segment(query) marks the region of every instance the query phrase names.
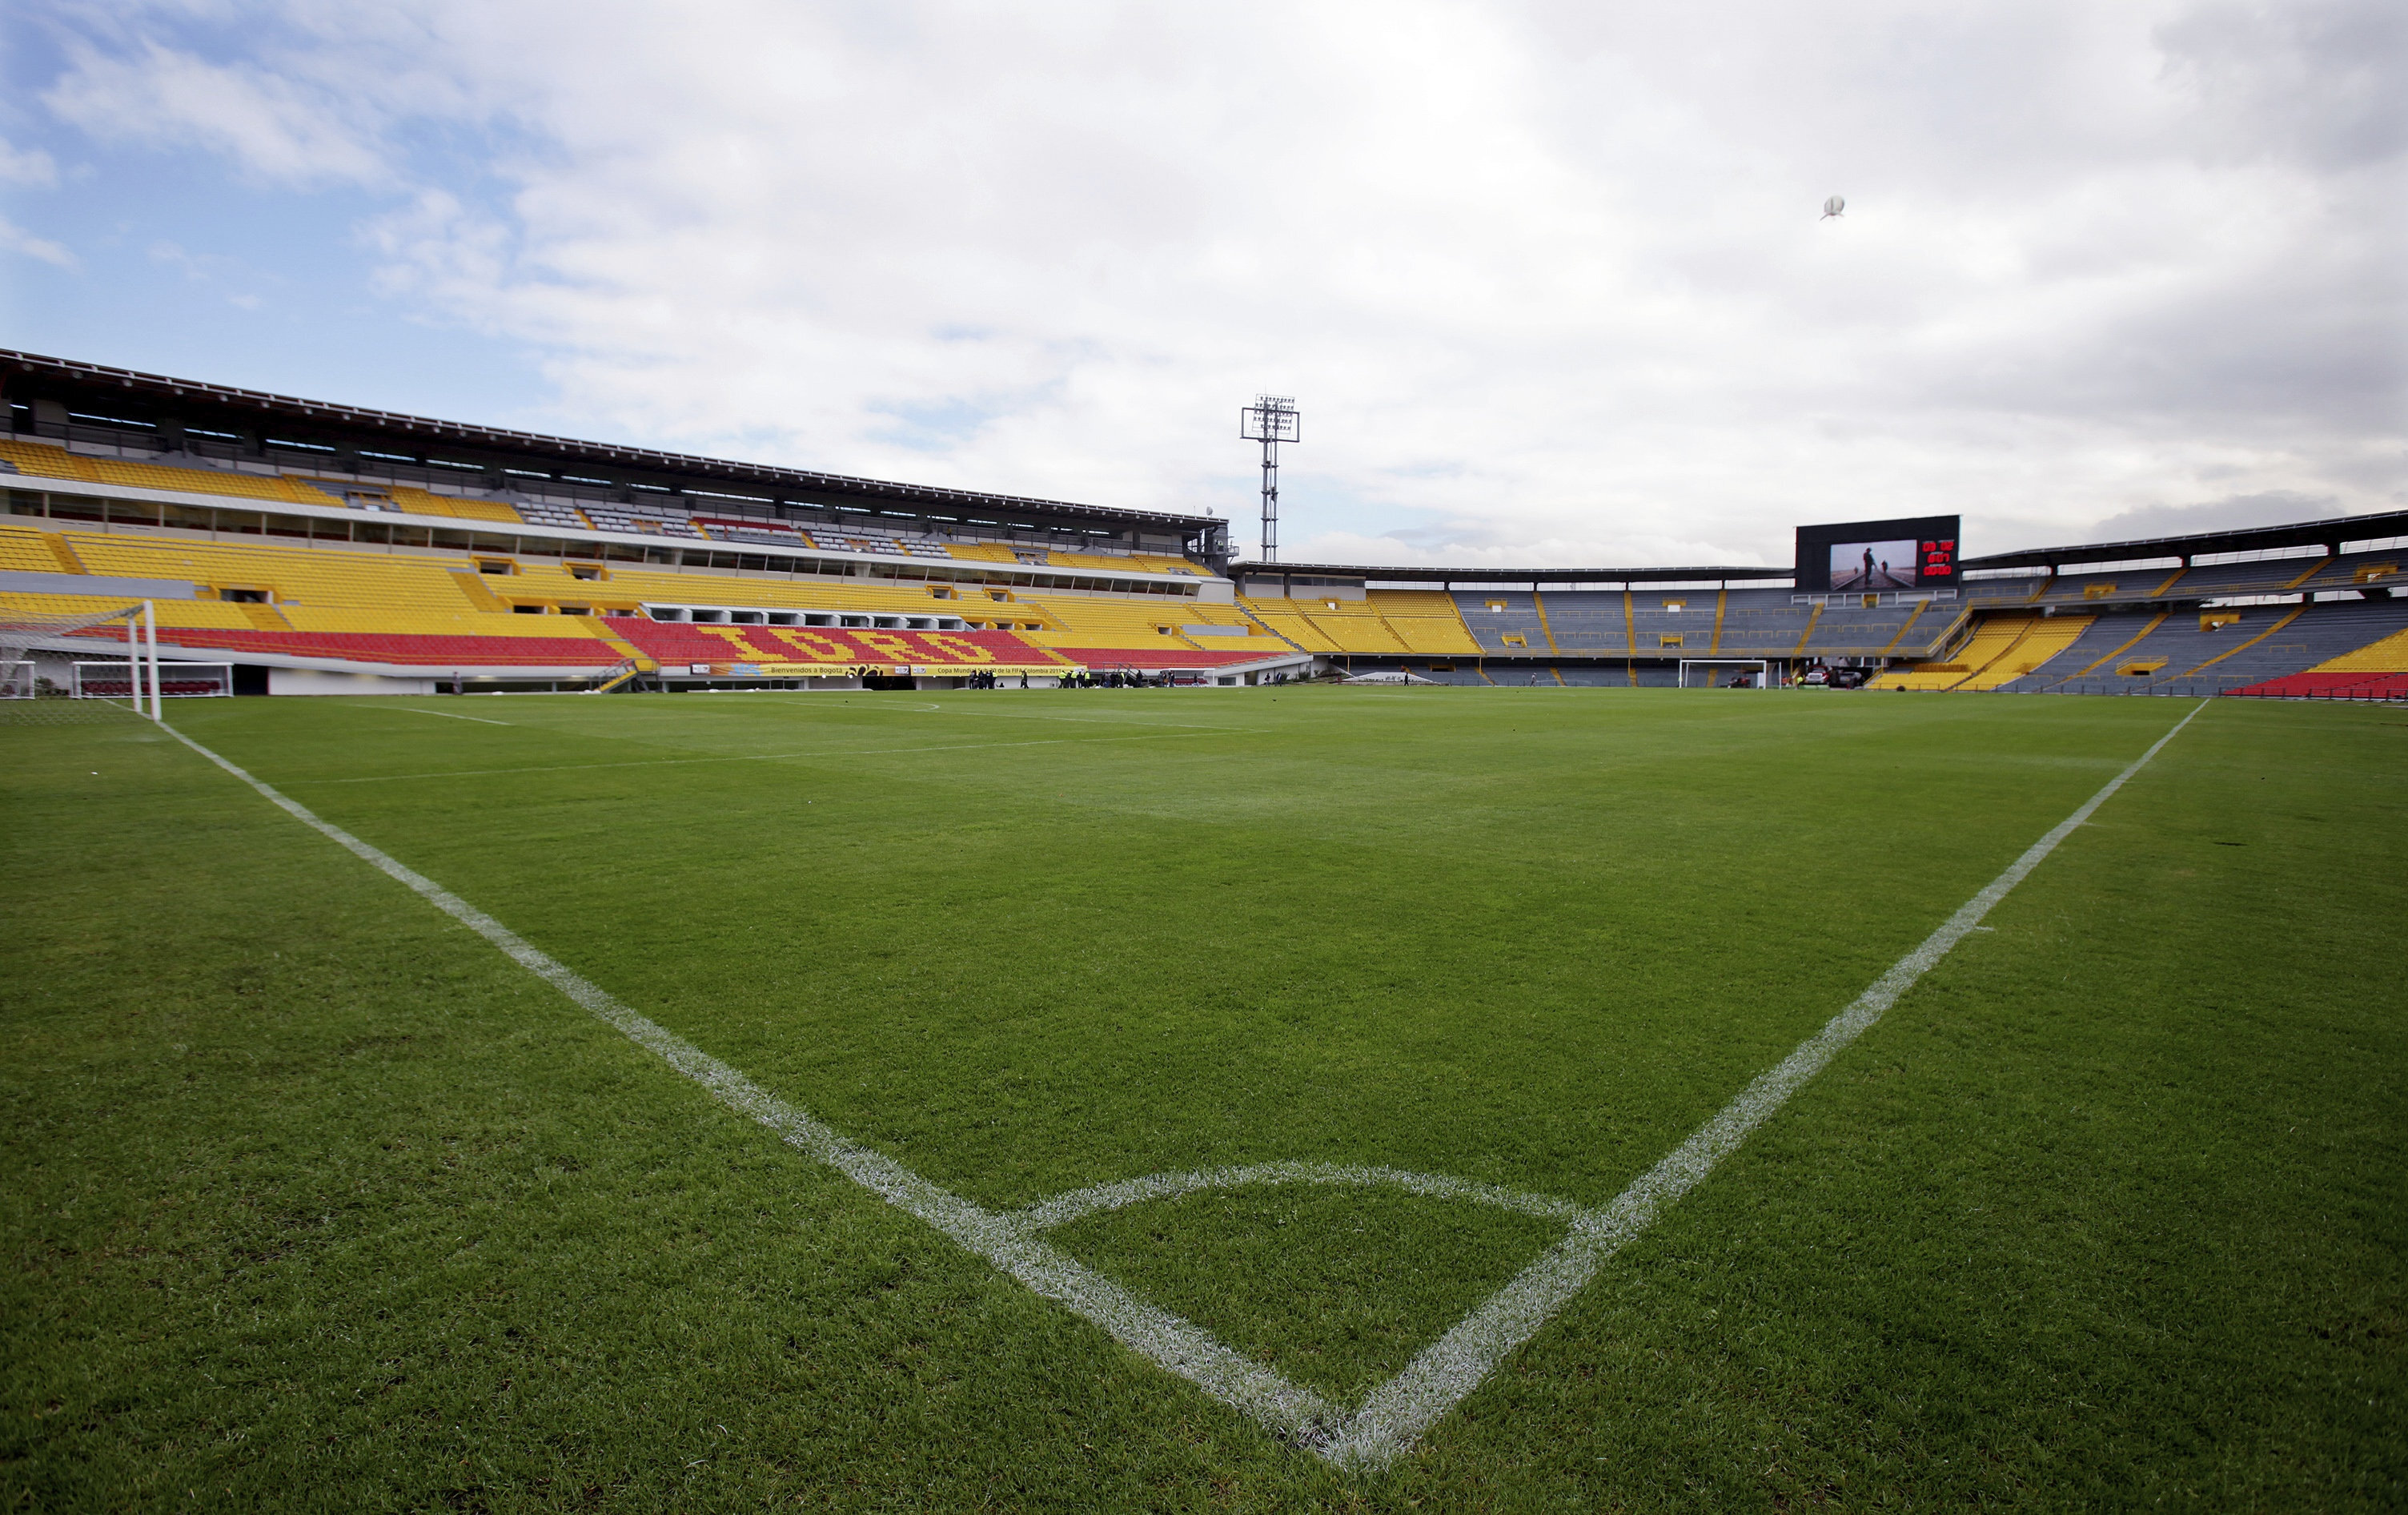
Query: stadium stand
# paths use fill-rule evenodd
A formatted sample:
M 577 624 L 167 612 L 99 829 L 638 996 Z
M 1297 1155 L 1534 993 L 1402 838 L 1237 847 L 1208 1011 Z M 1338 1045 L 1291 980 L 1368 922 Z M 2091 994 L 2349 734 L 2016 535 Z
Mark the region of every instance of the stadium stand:
M 1625 613 L 1625 597 L 1621 591 L 1561 590 L 1545 593 L 1546 620 L 1543 635 L 1559 653 L 1584 656 L 1627 656 L 1629 622 Z M 1465 597 L 1455 596 L 1458 605 Z
M 1465 627 L 1452 597 L 1438 591 L 1369 590 L 1369 601 L 1391 633 L 1412 653 L 1470 656 L 1480 652 L 1479 644 Z
M 15 473 L 144 489 L 236 497 L 324 506 L 341 503 L 338 498 L 299 481 L 283 477 L 195 467 L 169 467 L 153 463 L 77 455 L 60 447 L 20 440 L 0 440 L 0 456 Z
M 291 668 L 482 670 L 495 677 L 650 671 L 692 679 L 824 676 L 831 670 L 1112 669 L 1211 672 L 1387 671 L 1459 686 L 1673 686 L 1682 663 L 1763 659 L 1792 679 L 1815 664 L 1857 666 L 1885 689 L 2401 698 L 2408 601 L 2391 599 L 2408 552 L 2408 512 L 1969 559 L 1954 596 L 1800 594 L 1777 569 L 1534 570 L 1520 589 L 1456 588 L 1489 577 L 1451 571 L 1230 563 L 1224 521 L 916 486 L 490 430 L 6 353 L 0 359 L 11 416 L 0 459 L 0 605 L 27 616 L 150 599 L 168 645 Z
M 2408 624 L 2362 646 L 2329 658 L 2304 671 L 2288 672 L 2225 691 L 2232 694 L 2252 697 L 2358 700 L 2395 700 L 2408 698 Z M 2366 615 L 2360 622 L 2380 625 L 2385 617 Z M 2398 613 L 2403 621 L 2408 621 L 2408 613 Z M 2398 600 L 2389 603 L 2397 613 Z
M 2019 678 L 2028 676 L 2068 649 L 2092 623 L 2087 615 L 2028 618 L 2022 631 L 1985 666 L 1973 672 L 1959 687 L 1971 690 L 1990 690 Z
M 1302 650 L 1325 654 L 1382 656 L 1401 654 L 1479 654 L 1484 645 L 1467 629 L 1452 598 L 1440 591 L 1368 590 L 1362 599 L 1241 596 L 1238 603 L 1256 623 Z
M 860 667 L 1058 672 L 1072 661 L 1052 654 L 1011 632 L 986 630 L 910 630 L 756 625 L 704 625 L 657 622 L 643 616 L 608 617 L 609 631 L 663 666 L 703 667 L 730 673 L 824 675 Z
M 1490 591 L 1458 591 L 1452 593 L 1460 619 L 1477 647 L 1486 655 L 1527 656 L 1551 648 L 1548 630 L 1541 624 L 1534 592 L 1494 590 Z
M 2167 559 L 2148 560 L 2142 566 L 2080 571 L 2052 576 L 2035 570 L 1973 580 L 1965 586 L 1970 602 L 1984 608 L 2028 605 L 2100 606 L 2157 603 L 2168 599 L 2208 600 L 2227 597 L 2353 589 L 2396 578 L 2406 554 L 2396 548 L 2338 553 L 2307 550 L 2235 556 L 2238 561 L 2195 562 L 2189 568 Z
M 1267 611 L 1285 627 L 1294 626 L 1315 635 L 1324 645 L 1319 650 L 1355 655 L 1397 655 L 1412 650 L 1387 624 L 1369 599 L 1353 600 L 1297 598 L 1282 600 L 1248 599 L 1243 603 L 1260 618 Z
M 2235 642 L 2183 671 L 2168 669 L 2169 692 L 2218 694 L 2302 671 L 2341 664 L 2340 671 L 2389 671 L 2365 665 L 2387 660 L 2384 645 L 2408 626 L 2408 601 L 2387 599 L 2330 601 L 2301 605 L 2295 615 L 2276 617 L 2255 636 Z M 2252 624 L 2246 621 L 2215 634 L 2229 639 L 2246 634 Z M 2253 607 L 2267 612 L 2281 610 L 2279 606 Z
M 2090 617 L 2080 634 L 2042 670 L 2009 680 L 1997 687 L 2007 692 L 2042 692 L 2072 678 L 2089 675 L 2111 659 L 2129 650 L 2167 617 L 2164 612 L 2134 611 L 2106 611 Z
M 1946 661 L 1919 663 L 1905 671 L 1885 672 L 1872 682 L 1876 687 L 1894 689 L 1946 690 L 1957 688 L 2006 657 L 2043 619 L 2031 613 L 2008 613 L 1987 615 L 1977 624 L 1970 640 Z

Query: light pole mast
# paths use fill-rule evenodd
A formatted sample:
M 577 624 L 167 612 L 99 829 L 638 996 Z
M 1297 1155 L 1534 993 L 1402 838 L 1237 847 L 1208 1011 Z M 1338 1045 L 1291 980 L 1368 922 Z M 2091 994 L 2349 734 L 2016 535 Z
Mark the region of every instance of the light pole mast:
M 1292 397 L 1259 395 L 1254 405 L 1241 410 L 1241 439 L 1259 441 L 1262 445 L 1262 513 L 1260 561 L 1276 562 L 1278 516 L 1277 450 L 1280 441 L 1300 442 L 1300 416 Z

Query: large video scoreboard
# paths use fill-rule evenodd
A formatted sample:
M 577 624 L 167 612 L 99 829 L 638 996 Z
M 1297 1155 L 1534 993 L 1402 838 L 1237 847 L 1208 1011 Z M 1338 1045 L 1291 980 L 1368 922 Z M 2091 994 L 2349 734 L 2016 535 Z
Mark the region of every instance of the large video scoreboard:
M 1800 593 L 1909 592 L 1956 588 L 1957 583 L 1959 517 L 1953 515 L 1800 527 L 1797 529 L 1796 586 Z

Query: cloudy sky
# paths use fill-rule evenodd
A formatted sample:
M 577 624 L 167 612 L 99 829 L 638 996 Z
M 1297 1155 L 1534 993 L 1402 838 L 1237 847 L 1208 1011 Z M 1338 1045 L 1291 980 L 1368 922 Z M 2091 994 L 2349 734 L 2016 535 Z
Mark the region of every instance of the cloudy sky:
M 1225 0 L 1216 6 L 663 0 L 7 0 L 0 160 L 0 345 L 368 405 L 862 474 L 1231 517 L 1251 546 L 1255 481 L 1235 412 L 1257 390 L 1297 396 L 1307 440 L 1286 455 L 1283 556 L 1290 560 L 1577 565 L 1786 561 L 1793 523 L 1958 511 L 1973 552 L 2407 505 L 2408 10 L 2394 0 L 1775 4 Z

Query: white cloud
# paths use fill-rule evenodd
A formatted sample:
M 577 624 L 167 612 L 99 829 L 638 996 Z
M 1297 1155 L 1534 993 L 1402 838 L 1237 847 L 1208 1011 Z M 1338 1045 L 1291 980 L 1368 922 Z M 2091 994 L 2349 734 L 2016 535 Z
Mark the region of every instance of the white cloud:
M 2283 525 L 2326 519 L 2341 513 L 2339 501 L 2332 496 L 2309 496 L 2287 491 L 2272 491 L 2186 506 L 2144 506 L 2099 523 L 2090 535 L 2095 541 L 2134 541 L 2259 526 Z
M 40 151 L 18 149 L 5 139 L 0 139 L 0 187 L 18 188 L 48 188 L 55 185 L 57 179 L 55 165 L 49 153 Z
M 225 154 L 256 180 L 295 186 L 385 181 L 389 172 L 373 143 L 335 95 L 310 79 L 278 74 L 254 65 L 228 66 L 152 42 L 114 56 L 88 48 L 77 49 L 75 67 L 41 96 L 55 114 L 102 139 L 140 141 L 162 148 L 196 148 Z
M 2243 12 L 2214 5 L 2044 0 L 1941 9 L 1900 0 L 1640 7 L 1414 0 L 1005 7 L 937 0 L 808 7 L 731 0 L 664 7 L 630 0 L 414 0 L 380 11 L 291 0 L 273 28 L 253 13 L 216 40 L 232 65 L 146 41 L 87 50 L 49 98 L 93 131 L 208 144 L 262 180 L 391 184 L 396 209 L 362 228 L 389 298 L 533 348 L 558 386 L 555 426 L 836 469 L 1118 504 L 1253 514 L 1253 483 L 1233 411 L 1259 388 L 1300 396 L 1308 440 L 1287 455 L 1288 552 L 1515 564 L 1778 559 L 1795 521 L 1962 510 L 1974 550 L 2078 538 L 2120 513 L 2283 491 L 2376 510 L 2401 486 L 2401 108 L 2362 63 L 2388 26 L 2378 0 Z M 1831 192 L 1850 197 L 1844 219 L 1816 221 Z
M 79 261 L 71 251 L 60 243 L 35 236 L 4 218 L 0 218 L 0 249 L 28 256 L 72 271 L 79 267 Z

